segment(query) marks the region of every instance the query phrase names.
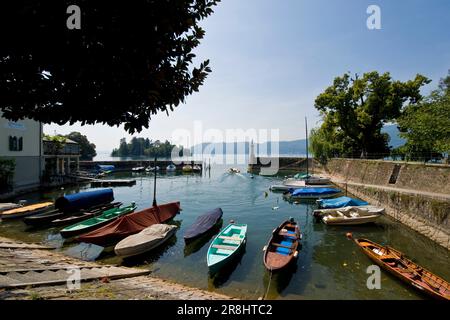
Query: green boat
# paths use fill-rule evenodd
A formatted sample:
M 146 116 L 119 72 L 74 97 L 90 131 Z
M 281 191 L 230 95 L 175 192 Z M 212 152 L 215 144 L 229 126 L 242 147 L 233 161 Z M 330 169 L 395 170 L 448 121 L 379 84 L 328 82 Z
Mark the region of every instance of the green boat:
M 68 238 L 77 235 L 96 229 L 111 222 L 119 217 L 135 211 L 136 207 L 134 201 L 131 205 L 119 208 L 113 208 L 105 211 L 101 214 L 97 216 L 80 222 L 67 227 L 61 230 L 60 233 L 64 238 Z
M 215 273 L 237 256 L 244 246 L 246 241 L 247 225 L 245 224 L 239 224 L 231 223 L 222 230 L 213 240 L 209 247 L 207 255 L 207 262 L 210 272 Z

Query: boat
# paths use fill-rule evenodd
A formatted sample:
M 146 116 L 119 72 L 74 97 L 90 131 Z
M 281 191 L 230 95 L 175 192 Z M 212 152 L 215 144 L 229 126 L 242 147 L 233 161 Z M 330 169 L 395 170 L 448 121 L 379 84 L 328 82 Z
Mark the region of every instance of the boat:
M 134 172 L 141 172 L 145 171 L 146 168 L 142 166 L 138 166 L 140 167 L 134 167 L 131 169 L 133 173 Z
M 176 166 L 174 164 L 170 164 L 166 167 L 166 171 L 171 172 L 176 171 Z
M 406 283 L 436 299 L 450 300 L 450 283 L 422 267 L 404 256 L 400 251 L 388 246 L 383 246 L 367 239 L 354 239 L 354 241 L 370 259 L 382 268 Z M 352 234 L 347 234 L 348 238 L 352 239 Z
M 201 166 L 199 165 L 194 165 L 192 169 L 194 172 L 201 172 L 202 170 Z
M 129 236 L 122 240 L 115 246 L 114 250 L 117 256 L 125 258 L 142 254 L 152 250 L 160 246 L 168 240 L 175 234 L 177 227 L 173 225 L 161 224 L 155 224 L 151 226 L 146 228 L 140 232 L 136 234 Z
M 150 166 L 146 168 L 145 171 L 148 172 L 153 172 L 155 171 L 155 167 Z M 160 167 L 158 166 L 156 166 L 156 171 L 159 171 L 160 169 Z
M 283 195 L 288 199 L 308 199 L 327 198 L 335 196 L 340 193 L 341 193 L 341 190 L 336 188 L 315 188 L 312 187 L 308 188 L 291 189 L 287 192 Z
M 319 176 L 312 176 L 306 179 L 305 180 L 306 184 L 311 185 L 319 185 L 330 184 L 331 182 L 329 178 L 327 178 Z
M 104 246 L 117 243 L 119 241 L 129 236 L 137 233 L 154 224 L 163 223 L 167 222 L 180 212 L 180 202 L 172 202 L 169 203 L 149 208 L 123 216 L 114 221 L 83 235 L 79 236 L 76 240 L 80 242 L 92 243 L 97 245 Z
M 311 175 L 305 172 L 303 172 L 295 174 L 293 178 L 297 180 L 305 180 L 311 177 Z
M 111 173 L 115 171 L 115 166 L 113 165 L 97 165 L 97 171 L 100 172 L 107 173 L 105 174 Z
M 339 197 L 331 199 L 319 199 L 316 201 L 318 205 L 319 208 L 326 209 L 340 208 L 350 206 L 365 206 L 369 205 L 369 203 L 365 201 L 345 196 L 341 196 L 343 197 Z
M 385 209 L 381 207 L 369 206 L 349 206 L 344 208 L 328 209 L 318 210 L 314 211 L 314 216 L 322 220 L 325 224 L 330 225 L 358 225 L 362 224 L 373 223 L 381 217 L 384 213 Z
M 184 240 L 189 241 L 195 239 L 203 235 L 208 231 L 218 224 L 222 220 L 223 212 L 221 208 L 216 208 L 205 213 L 197 217 L 194 223 L 185 231 L 184 236 Z
M 55 208 L 63 212 L 77 212 L 83 209 L 88 209 L 94 206 L 99 205 L 106 203 L 112 202 L 114 199 L 113 189 L 100 189 L 102 190 L 97 190 L 77 193 L 63 196 L 56 199 L 55 204 Z
M 90 208 L 86 210 L 83 209 L 78 212 L 74 213 L 66 213 L 58 210 L 58 209 L 24 218 L 23 221 L 25 224 L 36 227 L 43 226 L 49 224 L 54 220 L 63 218 L 69 216 L 69 219 L 73 215 L 81 215 L 85 216 L 88 213 L 100 213 L 104 211 L 113 207 L 113 205 L 108 203 L 104 203 L 106 204 L 97 205 Z M 76 221 L 72 222 L 75 223 Z
M 218 271 L 223 267 L 234 259 L 241 251 L 244 247 L 246 241 L 247 225 L 245 224 L 239 224 L 231 223 L 223 229 L 213 240 L 208 248 L 207 257 L 207 264 L 211 273 L 214 273 Z
M 92 208 L 88 210 L 83 210 L 76 213 L 68 217 L 59 218 L 51 221 L 51 225 L 54 226 L 62 226 L 74 224 L 81 221 L 86 220 L 93 217 L 103 213 L 103 211 L 108 210 L 112 208 L 117 208 L 121 206 L 123 204 L 120 202 L 115 202 L 103 206 L 100 208 L 94 209 L 96 208 Z
M 1 213 L 1 212 L 17 208 L 21 207 L 22 205 L 15 203 L 0 203 L 0 215 Z
M 230 168 L 229 171 L 229 173 L 233 173 L 232 174 L 236 173 L 240 173 L 240 170 L 237 168 Z
M 30 204 L 32 205 L 27 205 L 12 209 L 7 210 L 2 212 L 0 216 L 1 219 L 12 219 L 21 218 L 37 214 L 42 213 L 49 210 L 54 208 L 54 203 L 52 202 L 40 202 L 42 203 Z
M 194 168 L 190 165 L 186 165 L 182 167 L 182 171 L 185 172 L 191 172 L 193 169 Z
M 277 271 L 284 268 L 289 265 L 292 260 L 298 257 L 299 243 L 301 236 L 300 230 L 298 225 L 292 217 L 291 219 L 284 221 L 280 226 L 273 230 L 272 235 L 267 245 L 263 248 L 264 254 L 263 261 L 266 268 L 270 271 Z
M 325 185 L 318 185 L 310 186 L 312 185 L 307 185 L 305 181 L 297 180 L 298 181 L 286 182 L 282 184 L 275 185 L 271 185 L 269 189 L 272 191 L 289 191 L 290 189 L 301 188 L 331 188 L 334 186 L 329 184 Z
M 121 216 L 123 216 L 133 212 L 136 208 L 134 201 L 131 205 L 120 208 L 114 208 L 104 211 L 102 214 L 69 226 L 61 230 L 60 233 L 64 238 L 72 237 L 101 227 L 115 220 Z

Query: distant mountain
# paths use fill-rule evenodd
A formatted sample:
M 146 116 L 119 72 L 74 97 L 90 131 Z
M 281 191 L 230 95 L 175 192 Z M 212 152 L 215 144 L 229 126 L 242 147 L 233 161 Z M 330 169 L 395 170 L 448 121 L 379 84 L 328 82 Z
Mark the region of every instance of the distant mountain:
M 248 142 L 241 142 L 227 143 L 223 142 L 221 143 L 215 143 L 211 145 L 208 143 L 204 143 L 191 148 L 191 153 L 194 154 L 196 150 L 201 150 L 205 151 L 205 147 L 209 150 L 214 149 L 215 152 L 211 154 L 242 154 L 249 155 L 250 143 Z M 284 155 L 302 155 L 306 154 L 306 143 L 305 139 L 298 139 L 300 140 L 286 141 L 279 141 L 279 154 Z M 388 125 L 382 128 L 382 132 L 388 133 L 390 137 L 389 145 L 394 148 L 398 147 L 404 144 L 406 140 L 399 136 L 399 130 L 397 129 L 397 125 Z M 269 141 L 268 143 L 255 144 L 255 154 L 271 154 L 271 145 Z

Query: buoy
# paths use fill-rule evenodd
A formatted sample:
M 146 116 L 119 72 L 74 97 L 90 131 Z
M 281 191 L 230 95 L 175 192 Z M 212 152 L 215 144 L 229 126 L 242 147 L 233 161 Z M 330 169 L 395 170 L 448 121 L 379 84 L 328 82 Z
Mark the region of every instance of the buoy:
M 349 240 L 353 239 L 352 233 L 348 232 L 347 234 L 346 232 L 346 236 Z
M 267 250 L 267 246 L 264 246 L 263 248 L 263 252 L 265 252 Z

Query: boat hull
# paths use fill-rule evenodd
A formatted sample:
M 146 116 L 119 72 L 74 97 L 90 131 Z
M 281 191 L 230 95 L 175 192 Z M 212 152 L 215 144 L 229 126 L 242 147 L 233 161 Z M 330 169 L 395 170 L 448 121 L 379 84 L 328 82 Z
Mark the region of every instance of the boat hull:
M 5 211 L 0 214 L 0 218 L 4 220 L 11 219 L 17 219 L 34 215 L 40 214 L 46 212 L 46 211 L 54 209 L 54 204 L 51 202 L 46 202 L 44 203 L 30 205 Z

